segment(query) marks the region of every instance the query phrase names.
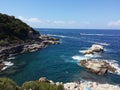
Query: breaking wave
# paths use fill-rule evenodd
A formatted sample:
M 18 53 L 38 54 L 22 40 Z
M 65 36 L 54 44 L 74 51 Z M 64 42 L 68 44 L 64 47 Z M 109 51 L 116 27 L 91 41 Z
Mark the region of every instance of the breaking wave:
M 89 36 L 104 36 L 104 34 L 90 34 L 84 33 L 80 33 L 80 35 Z
M 101 45 L 106 46 L 108 46 L 111 45 L 105 42 L 97 42 L 91 41 L 92 43 Z
M 11 66 L 15 65 L 9 61 L 5 61 L 2 63 L 6 66 L 1 69 L 2 71 L 10 67 Z
M 98 34 L 86 33 L 80 33 L 81 36 L 120 36 L 120 35 L 111 34 L 107 35 L 109 34 Z
M 120 75 L 120 67 L 117 61 L 115 60 L 103 60 L 105 61 L 110 64 L 110 65 L 116 69 L 116 72 L 115 73 L 119 75 Z M 112 73 L 112 72 L 111 71 L 111 73 Z
M 66 38 L 75 39 L 80 39 L 76 37 L 75 37 L 62 35 L 52 34 L 46 34 L 49 36 L 53 36 L 62 38 Z
M 76 56 L 72 56 L 72 59 L 79 61 L 82 60 L 87 60 L 88 58 L 84 56 L 74 55 Z

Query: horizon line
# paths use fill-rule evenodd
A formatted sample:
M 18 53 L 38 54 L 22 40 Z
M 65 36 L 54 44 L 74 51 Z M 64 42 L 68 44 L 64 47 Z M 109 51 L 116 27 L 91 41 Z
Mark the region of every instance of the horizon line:
M 108 29 L 110 28 L 104 28 L 106 29 L 102 28 L 101 29 L 95 28 L 85 28 L 87 29 L 83 28 L 46 28 L 36 27 L 38 28 L 32 27 L 35 29 L 66 29 L 66 30 L 70 29 L 70 30 L 74 29 L 79 30 L 81 29 L 86 30 L 120 30 L 120 29 L 110 29 L 112 28 Z

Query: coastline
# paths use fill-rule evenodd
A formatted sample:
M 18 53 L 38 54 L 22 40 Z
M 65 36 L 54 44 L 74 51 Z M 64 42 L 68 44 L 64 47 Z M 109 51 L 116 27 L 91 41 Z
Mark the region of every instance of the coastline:
M 106 83 L 102 83 L 87 81 L 89 82 L 84 81 L 86 82 L 69 82 L 64 84 L 64 90 L 119 90 L 120 88 L 120 86 L 119 85 L 115 85 Z
M 4 70 L 13 65 L 14 64 L 9 61 L 6 60 L 14 59 L 15 56 L 19 54 L 26 53 L 36 52 L 37 51 L 46 47 L 50 45 L 60 44 L 59 39 L 57 38 L 52 37 L 45 35 L 40 35 L 38 39 L 36 40 L 29 41 L 25 43 L 17 45 L 12 45 L 8 47 L 4 47 L 6 46 L 2 47 L 1 45 L 0 49 L 1 47 L 0 54 L 0 69 L 1 71 Z
M 0 87 L 4 89 L 7 88 L 6 90 L 97 90 L 95 89 L 100 90 L 118 90 L 120 89 L 120 85 L 116 85 L 107 83 L 101 83 L 89 81 L 85 81 L 71 82 L 64 83 L 62 82 L 55 82 L 46 78 L 47 77 L 43 77 L 39 78 L 39 80 L 30 81 L 24 82 L 21 86 L 17 85 L 14 81 L 8 78 L 0 78 L 1 82 L 7 83 L 5 84 L 1 83 L 2 87 Z

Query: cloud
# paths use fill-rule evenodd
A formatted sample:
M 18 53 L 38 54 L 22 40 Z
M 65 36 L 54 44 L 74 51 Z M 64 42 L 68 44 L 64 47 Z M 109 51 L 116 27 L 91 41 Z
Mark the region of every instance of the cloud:
M 40 22 L 42 21 L 37 18 L 27 18 L 29 19 L 22 17 L 24 16 L 19 16 L 18 18 L 27 23 L 42 23 Z
M 108 23 L 108 26 L 111 27 L 120 27 L 120 20 L 116 20 L 118 21 L 112 21 Z
M 79 22 L 81 21 L 76 21 L 70 20 L 72 21 L 57 20 L 44 20 L 37 18 L 26 18 L 22 16 L 17 17 L 31 26 L 34 27 L 48 27 L 55 28 L 53 27 L 57 28 L 55 27 L 64 28 L 78 28 L 87 27 L 87 26 L 91 24 L 87 21 L 85 21 Z

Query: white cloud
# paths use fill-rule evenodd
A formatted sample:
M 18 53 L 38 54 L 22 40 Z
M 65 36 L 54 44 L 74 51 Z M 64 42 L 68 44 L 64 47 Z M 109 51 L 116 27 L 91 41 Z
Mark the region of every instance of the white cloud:
M 59 27 L 64 28 L 79 28 L 88 27 L 86 26 L 90 25 L 90 23 L 86 21 L 82 22 L 84 21 L 80 22 L 81 21 L 72 21 L 74 20 L 69 21 L 59 20 L 43 20 L 36 18 L 26 18 L 22 16 L 17 17 L 31 26 L 34 27 L 49 27 L 53 28 L 56 27 L 54 28 L 58 27 L 61 28 Z
M 108 26 L 111 27 L 120 27 L 120 20 L 116 20 L 118 21 L 112 21 L 108 23 Z
M 27 23 L 42 23 L 40 22 L 42 21 L 37 18 L 27 18 L 29 19 L 22 17 L 24 16 L 19 16 L 18 18 Z
M 30 22 L 36 23 L 40 23 L 42 21 L 37 18 L 31 18 L 27 20 Z

